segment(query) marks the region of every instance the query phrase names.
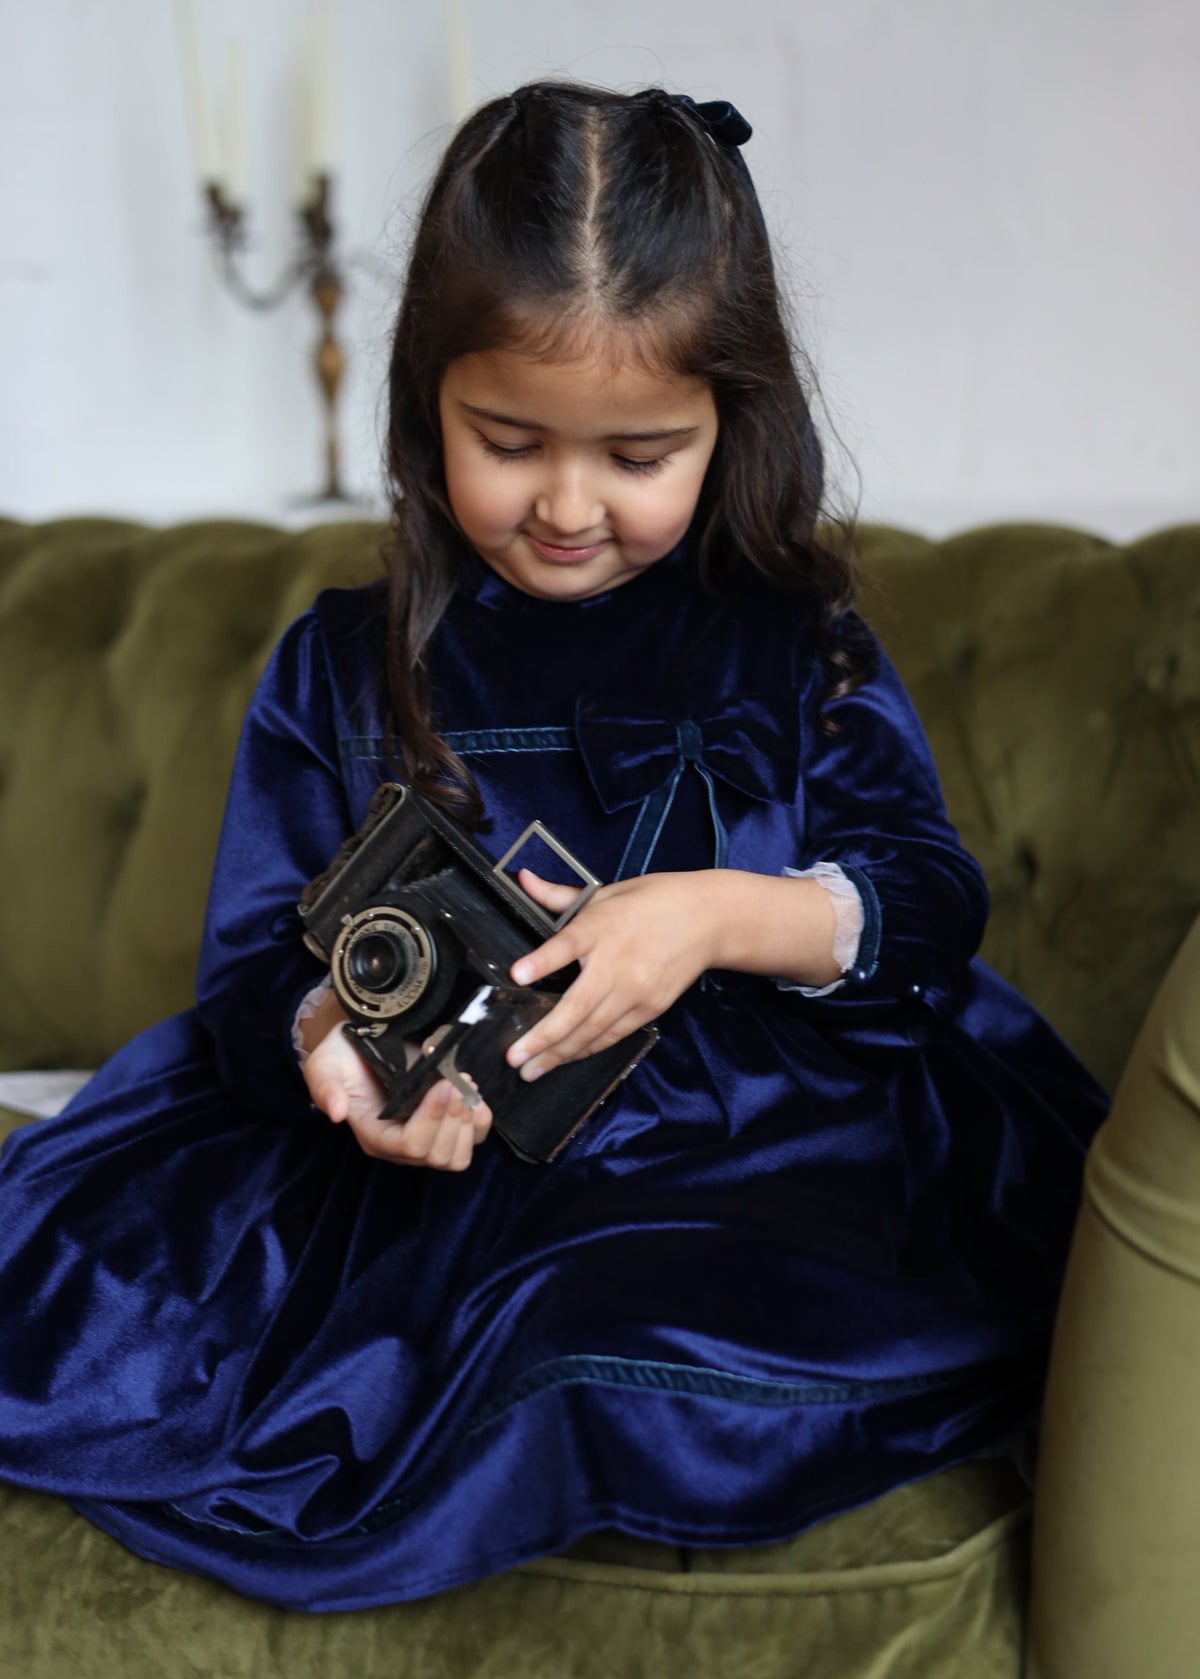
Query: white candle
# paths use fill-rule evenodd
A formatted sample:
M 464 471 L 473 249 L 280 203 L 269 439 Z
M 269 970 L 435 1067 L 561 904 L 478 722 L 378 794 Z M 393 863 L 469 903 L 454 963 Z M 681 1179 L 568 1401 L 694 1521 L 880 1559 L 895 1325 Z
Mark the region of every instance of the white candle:
M 198 32 L 192 0 L 179 0 L 177 12 L 194 155 L 201 181 L 206 184 L 221 181 L 221 172 L 216 127 L 205 84 Z
M 474 104 L 465 0 L 447 0 L 447 41 L 451 118 L 456 127 L 468 115 Z
M 226 51 L 226 80 L 224 116 L 225 164 L 225 180 L 228 196 L 235 205 L 242 206 L 246 201 L 247 173 L 244 59 L 240 40 L 229 40 Z
M 311 89 L 312 53 L 310 20 L 305 16 L 300 19 L 300 35 L 296 58 L 295 96 L 293 136 L 294 140 L 294 161 L 293 192 L 297 205 L 306 205 L 310 195 Z
M 312 46 L 309 94 L 311 117 L 309 169 L 313 175 L 332 173 L 333 20 L 331 0 L 321 0 L 317 7 L 311 35 Z

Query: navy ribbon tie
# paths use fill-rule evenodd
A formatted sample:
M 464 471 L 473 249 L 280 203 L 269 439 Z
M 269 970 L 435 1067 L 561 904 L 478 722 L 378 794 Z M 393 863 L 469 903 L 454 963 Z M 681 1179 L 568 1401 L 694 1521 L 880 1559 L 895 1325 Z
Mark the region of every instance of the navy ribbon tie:
M 794 800 L 798 773 L 798 723 L 794 693 L 741 696 L 707 718 L 664 719 L 661 715 L 605 710 L 600 703 L 582 697 L 577 704 L 576 731 L 587 773 L 606 813 L 641 803 L 615 879 L 647 873 L 681 779 L 690 766 L 705 781 L 714 834 L 714 867 L 725 867 L 729 840 L 718 811 L 716 779 L 757 801 Z

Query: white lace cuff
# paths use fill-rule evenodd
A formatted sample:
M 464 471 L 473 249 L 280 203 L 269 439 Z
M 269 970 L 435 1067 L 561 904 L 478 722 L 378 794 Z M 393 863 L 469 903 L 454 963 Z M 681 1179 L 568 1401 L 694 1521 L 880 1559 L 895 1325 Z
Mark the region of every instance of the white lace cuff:
M 332 988 L 331 977 L 327 974 L 304 996 L 295 1014 L 291 1028 L 291 1039 L 300 1067 L 307 1061 L 309 1052 L 304 1048 L 301 1023 L 315 1015 L 320 1005 Z
M 816 879 L 828 894 L 834 908 L 835 926 L 832 954 L 840 969 L 842 977 L 823 987 L 808 987 L 780 979 L 774 981 L 781 989 L 797 991 L 806 996 L 819 997 L 829 994 L 843 985 L 845 975 L 856 963 L 864 922 L 862 900 L 858 890 L 838 864 L 822 861 L 803 871 L 785 866 L 783 874 L 791 877 Z
M 311 1053 L 304 1048 L 301 1024 L 316 1013 L 324 999 L 332 989 L 331 976 L 325 975 L 302 999 L 297 1009 L 291 1028 L 291 1040 L 298 1064 L 302 1067 Z M 420 1054 L 420 1041 L 405 1039 L 404 1044 L 406 1065 L 410 1067 Z

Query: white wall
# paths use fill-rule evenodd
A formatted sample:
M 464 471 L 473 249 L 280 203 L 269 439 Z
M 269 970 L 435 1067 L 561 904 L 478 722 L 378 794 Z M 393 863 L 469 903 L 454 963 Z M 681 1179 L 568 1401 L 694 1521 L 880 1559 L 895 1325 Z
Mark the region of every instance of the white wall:
M 1118 538 L 1200 515 L 1200 216 L 1200 7 L 1188 0 L 788 0 L 465 0 L 477 99 L 541 72 L 564 72 L 625 89 L 650 81 L 738 103 L 757 128 L 746 154 L 788 263 L 832 419 L 862 482 L 862 514 L 937 533 L 996 518 L 1062 519 Z M 174 5 L 159 0 L 0 0 L 0 512 L 26 517 L 100 511 L 158 520 L 217 512 L 303 520 L 288 504 L 319 484 L 319 412 L 308 359 L 316 328 L 311 305 L 298 296 L 274 316 L 249 315 L 221 289 L 206 247 L 185 116 Z M 378 496 L 382 369 L 408 219 L 446 135 L 451 106 L 443 9 L 413 0 L 337 0 L 336 17 L 338 216 L 344 251 L 367 253 L 342 320 L 350 363 L 342 406 L 348 476 L 363 494 Z M 227 35 L 245 38 L 250 92 L 251 278 L 265 284 L 280 268 L 288 245 L 293 157 L 291 78 L 302 0 L 195 0 L 214 73 Z

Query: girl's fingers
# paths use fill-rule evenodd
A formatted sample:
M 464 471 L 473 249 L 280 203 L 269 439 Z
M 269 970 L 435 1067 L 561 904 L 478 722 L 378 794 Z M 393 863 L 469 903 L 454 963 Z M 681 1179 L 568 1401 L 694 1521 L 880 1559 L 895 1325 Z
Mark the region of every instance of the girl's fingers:
M 590 1027 L 586 1034 L 577 1034 L 562 1043 L 542 1052 L 535 1058 L 521 1067 L 520 1076 L 524 1082 L 532 1082 L 563 1064 L 582 1059 L 607 1047 L 618 1040 L 619 1035 L 606 1028 L 595 1033 Z
M 440 1128 L 446 1101 L 442 1080 L 427 1092 L 411 1115 L 405 1120 L 383 1120 L 376 1114 L 362 1113 L 354 1127 L 361 1141 L 371 1145 L 367 1150 L 383 1158 L 419 1163 L 428 1155 Z
M 367 1155 L 399 1164 L 427 1165 L 436 1169 L 464 1170 L 469 1164 L 474 1147 L 486 1137 L 492 1122 L 491 1110 L 481 1101 L 473 1109 L 458 1089 L 447 1079 L 439 1079 L 426 1093 L 411 1116 L 403 1121 L 382 1120 L 381 1113 L 387 1094 L 348 1041 L 333 1033 L 311 1054 L 303 1069 L 313 1101 L 335 1122 L 347 1122 Z
M 317 1106 L 322 1109 L 330 1120 L 335 1123 L 340 1123 L 346 1119 L 349 1108 L 349 1098 L 343 1086 L 334 1080 L 327 1080 L 314 1091 L 314 1100 Z
M 560 932 L 553 935 L 541 945 L 516 961 L 510 968 L 510 975 L 517 985 L 530 985 L 576 961 L 585 962 L 588 938 L 580 936 L 577 923 L 573 921 Z M 560 914 L 575 901 L 582 889 L 546 881 L 525 868 L 519 871 L 519 882 L 543 907 Z M 581 914 L 586 917 L 594 903 L 599 900 L 599 892 Z
M 574 934 L 573 925 L 554 935 L 543 944 L 519 959 L 510 967 L 510 976 L 516 985 L 529 986 L 558 971 L 579 959 L 580 951 Z
M 465 1170 L 470 1164 L 474 1147 L 474 1129 L 472 1124 L 460 1123 L 458 1127 L 453 1150 L 449 1163 L 449 1169 L 455 1171 Z
M 448 1098 L 439 1129 L 424 1163 L 437 1169 L 464 1170 L 469 1165 L 475 1144 L 475 1112 L 455 1088 Z
M 378 1110 L 383 1100 L 382 1087 L 351 1045 L 336 1027 L 310 1054 L 302 1070 L 313 1101 L 335 1124 L 344 1121 L 355 1111 Z
M 519 1068 L 522 1080 L 529 1081 L 560 1065 L 581 1059 L 611 1045 L 634 1026 L 626 1025 L 623 1030 L 617 1030 L 617 1022 L 632 1018 L 634 1024 L 639 1024 L 648 1016 L 633 1016 L 610 994 L 602 1006 L 590 1012 L 577 1028 L 552 1041 L 533 1053 Z
M 582 1046 L 604 1028 L 606 1007 L 612 992 L 591 995 L 582 975 L 563 995 L 551 1011 L 509 1049 L 506 1058 L 510 1066 L 522 1068 L 522 1076 L 528 1078 L 527 1063 L 546 1063 L 547 1055 L 561 1059 L 586 1052 Z
M 462 1127 L 449 1102 L 443 1120 L 424 1159 L 424 1164 L 432 1167 L 444 1169 L 450 1165 Z
M 473 1127 L 472 1110 L 458 1089 L 447 1081 L 448 1092 L 438 1131 L 428 1155 L 428 1163 L 445 1168 L 452 1164 L 462 1133 L 473 1139 Z
M 518 870 L 518 880 L 523 889 L 543 907 L 561 914 L 577 898 L 582 888 L 548 881 L 527 868 Z
M 447 1080 L 438 1080 L 409 1119 L 390 1126 L 386 1157 L 397 1162 L 440 1169 L 463 1170 L 470 1162 L 474 1146 L 485 1137 L 491 1125 L 491 1111 L 484 1102 L 472 1109 L 458 1090 Z

